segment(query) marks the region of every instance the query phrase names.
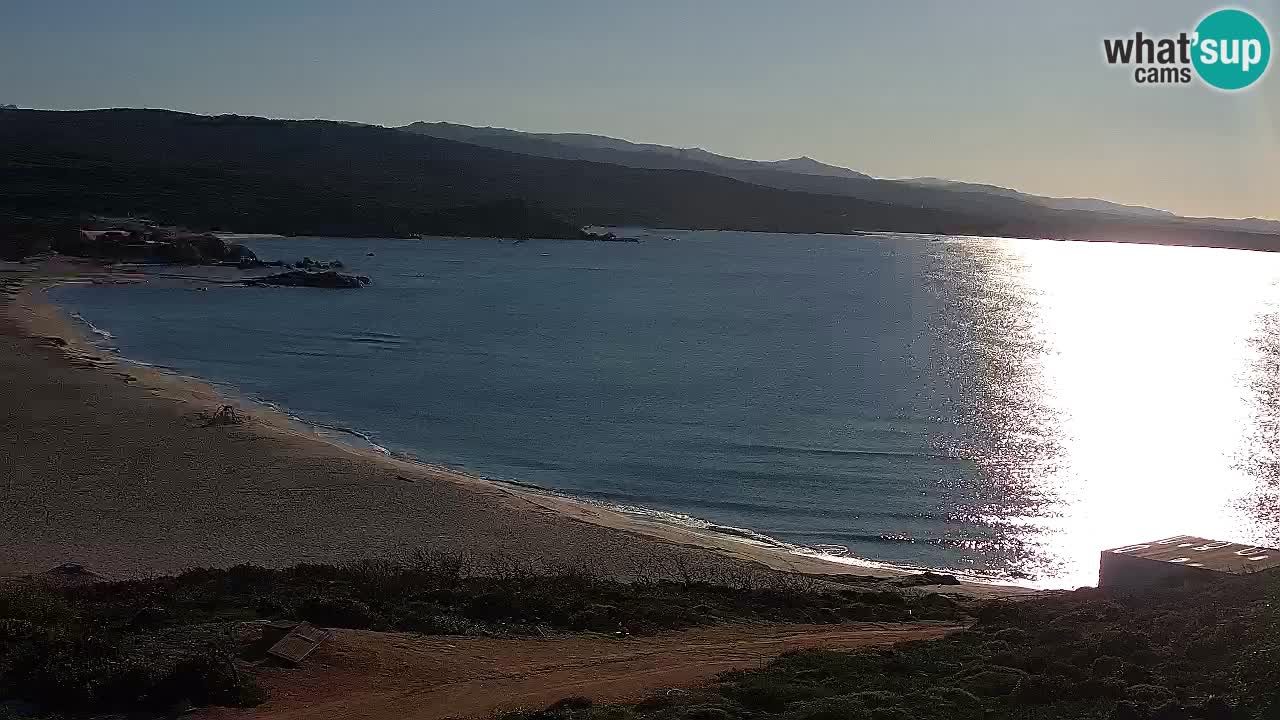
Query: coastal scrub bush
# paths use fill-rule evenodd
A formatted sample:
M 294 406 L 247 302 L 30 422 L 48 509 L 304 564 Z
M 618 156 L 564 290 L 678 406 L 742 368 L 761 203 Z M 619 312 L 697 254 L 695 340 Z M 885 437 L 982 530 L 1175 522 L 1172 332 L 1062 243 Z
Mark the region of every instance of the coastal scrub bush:
M 548 631 L 587 631 L 616 635 L 653 633 L 727 621 L 834 623 L 864 620 L 890 622 L 932 619 L 955 622 L 969 619 L 970 602 L 911 590 L 895 592 L 756 573 L 693 571 L 687 568 L 649 573 L 628 583 L 568 567 L 548 573 L 509 558 L 495 557 L 479 561 L 461 554 L 421 551 L 400 562 L 380 560 L 338 565 L 305 564 L 278 570 L 245 565 L 222 570 L 194 569 L 175 576 L 124 581 L 51 585 L 36 579 L 0 592 L 0 699 L 21 698 L 53 709 L 106 711 L 163 708 L 186 704 L 252 705 L 262 699 L 250 676 L 232 660 L 238 650 L 228 645 L 239 622 L 262 620 L 306 620 L 318 626 L 455 635 L 541 635 Z M 747 705 L 777 707 L 834 694 L 807 680 L 788 680 L 781 701 L 772 695 L 768 685 L 744 686 L 734 695 Z M 551 712 L 553 716 L 597 713 L 596 709 L 570 703 Z M 718 718 L 722 711 L 707 706 L 693 713 Z M 607 714 L 632 712 L 615 708 L 598 711 Z
M 224 651 L 209 650 L 183 659 L 172 667 L 157 684 L 157 697 L 168 704 L 187 702 L 195 706 L 218 705 L 238 707 L 249 707 L 257 705 L 265 700 L 265 695 L 249 673 L 240 671 L 232 657 Z
M 815 650 L 786 654 L 762 669 L 724 673 L 715 686 L 699 694 L 664 693 L 635 705 L 593 707 L 553 717 L 593 720 L 624 716 L 638 720 L 682 720 L 699 716 L 739 720 L 826 720 L 904 718 L 915 720 L 1231 720 L 1280 718 L 1280 572 L 1225 579 L 1216 583 L 1123 592 L 1086 589 L 1027 600 L 992 602 L 981 609 L 976 625 L 941 639 L 900 644 L 894 647 L 843 652 Z
M 251 675 L 238 671 L 229 654 L 210 649 L 168 658 L 149 657 L 144 654 L 125 652 L 119 639 L 98 635 L 71 637 L 51 635 L 27 639 L 10 652 L 3 665 L 1 698 L 10 697 L 21 698 L 55 710 L 85 711 L 163 709 L 185 704 L 249 706 L 261 703 L 263 696 Z
M 303 565 L 281 571 L 245 566 L 222 570 L 194 570 L 175 577 L 60 587 L 26 584 L 0 592 L 0 699 L 23 698 L 53 709 L 107 711 L 210 704 L 248 705 L 262 700 L 250 676 L 235 663 L 233 649 L 196 639 L 195 630 L 228 627 L 243 619 L 306 619 L 321 625 L 444 634 L 538 634 L 547 629 L 641 634 L 729 620 L 839 622 L 851 619 L 962 619 L 972 610 L 978 622 L 943 639 L 853 652 L 815 651 L 787 654 L 763 669 L 728 673 L 706 691 L 661 694 L 632 706 L 589 705 L 578 700 L 519 715 L 524 719 L 605 720 L 911 718 L 921 720 L 1092 718 L 1280 718 L 1280 575 L 1255 575 L 1202 585 L 1123 593 L 1089 589 L 1019 601 L 997 601 L 973 609 L 966 600 L 914 591 L 900 594 L 869 588 L 772 583 L 756 578 L 735 587 L 691 578 L 621 582 L 571 570 L 549 576 L 498 563 L 499 574 L 471 574 L 470 559 L 421 553 L 403 563 L 365 562 L 343 566 Z
M 70 621 L 74 615 L 66 599 L 59 594 L 32 587 L 21 587 L 0 594 L 0 618 L 12 621 L 21 621 L 40 626 L 58 625 Z
M 311 597 L 301 603 L 296 612 L 298 618 L 320 626 L 359 629 L 373 629 L 385 624 L 385 620 L 379 615 L 371 610 L 368 605 L 358 600 L 345 597 Z
M 56 708 L 74 709 L 115 708 L 132 698 L 145 699 L 148 689 L 154 686 L 156 678 L 149 667 L 135 659 L 122 657 L 115 646 L 99 637 L 64 638 L 55 636 L 30 640 L 21 644 L 9 657 L 6 675 L 13 680 L 14 694 Z
M 548 630 L 643 634 L 740 619 L 817 623 L 860 621 L 891 622 L 922 620 L 954 621 L 967 619 L 970 602 L 916 591 L 870 591 L 752 578 L 736 586 L 701 580 L 652 579 L 627 583 L 568 568 L 547 576 L 517 563 L 479 562 L 456 554 L 418 552 L 404 562 L 364 561 L 341 566 L 306 564 L 276 571 L 244 565 L 224 570 L 192 570 L 175 577 L 89 585 L 27 602 L 26 614 L 79 612 L 119 630 L 137 631 L 219 621 L 298 619 L 324 627 L 452 633 L 538 634 Z
M 151 607 L 131 608 L 166 586 L 145 588 L 139 583 L 115 584 L 121 595 L 111 603 L 85 603 L 81 593 L 102 599 L 95 588 L 57 588 L 34 584 L 18 586 L 0 592 L 0 700 L 21 699 L 58 711 L 122 711 L 163 709 L 182 704 L 204 704 L 251 705 L 261 701 L 261 694 L 251 676 L 236 669 L 229 652 L 193 643 L 164 643 L 164 652 L 155 652 L 142 627 L 166 623 L 167 613 L 160 613 L 152 622 L 138 623 L 136 619 Z

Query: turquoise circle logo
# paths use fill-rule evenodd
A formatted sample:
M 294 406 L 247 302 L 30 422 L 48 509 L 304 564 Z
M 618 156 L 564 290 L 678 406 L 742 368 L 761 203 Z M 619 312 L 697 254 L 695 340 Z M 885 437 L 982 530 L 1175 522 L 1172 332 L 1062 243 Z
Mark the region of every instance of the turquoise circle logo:
M 1262 77 L 1268 67 L 1270 56 L 1270 39 L 1264 24 L 1250 13 L 1236 9 L 1223 9 L 1209 14 L 1197 26 L 1192 41 L 1195 46 L 1192 62 L 1201 79 L 1211 86 L 1222 90 L 1233 91 L 1249 87 Z

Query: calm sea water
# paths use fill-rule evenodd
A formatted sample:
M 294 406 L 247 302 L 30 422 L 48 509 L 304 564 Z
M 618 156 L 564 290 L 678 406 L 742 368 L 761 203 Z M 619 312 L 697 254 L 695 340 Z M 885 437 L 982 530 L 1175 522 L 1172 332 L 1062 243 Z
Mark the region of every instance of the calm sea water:
M 231 287 L 63 286 L 53 296 L 112 337 L 103 341 L 128 357 L 223 383 L 317 423 L 359 430 L 379 446 L 491 477 L 526 482 L 688 523 L 741 528 L 826 554 L 1065 586 L 1094 583 L 1099 549 L 1183 533 L 1262 544 L 1280 542 L 1278 487 L 1280 255 L 1213 249 L 911 236 L 841 237 L 698 232 L 636 244 L 430 239 L 424 241 L 320 239 L 250 241 L 260 257 L 340 259 L 375 282 L 362 292 Z

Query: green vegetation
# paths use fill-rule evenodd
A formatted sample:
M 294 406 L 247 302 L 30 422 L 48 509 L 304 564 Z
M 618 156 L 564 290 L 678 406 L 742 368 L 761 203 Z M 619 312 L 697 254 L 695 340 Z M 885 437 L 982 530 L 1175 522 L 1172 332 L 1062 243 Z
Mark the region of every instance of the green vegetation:
M 319 626 L 441 634 L 540 635 L 548 631 L 589 631 L 614 634 L 643 634 L 727 621 L 785 621 L 831 623 L 853 620 L 964 620 L 967 606 L 940 594 L 918 593 L 909 597 L 888 591 L 849 589 L 822 590 L 812 579 L 769 573 L 691 577 L 676 568 L 663 576 L 681 580 L 640 580 L 624 583 L 573 571 L 541 575 L 499 557 L 478 566 L 463 556 L 423 552 L 404 563 L 368 561 L 345 566 L 303 565 L 279 571 L 244 565 L 226 570 L 194 570 L 172 577 L 55 587 L 36 579 L 0 593 L 0 701 L 17 697 L 55 710 L 112 710 L 212 704 L 249 705 L 262 700 L 250 677 L 235 661 L 246 652 L 241 623 L 256 620 L 307 620 Z
M 26 257 L 48 252 L 59 238 L 68 237 L 75 229 L 69 219 L 55 220 L 37 220 L 15 215 L 8 215 L 0 208 L 0 261 L 21 261 Z
M 715 688 L 693 692 L 669 691 L 636 705 L 596 707 L 583 698 L 570 698 L 542 711 L 510 714 L 505 720 L 741 720 L 760 718 L 791 720 L 975 720 L 979 718 L 1163 720 L 1280 717 L 1280 575 L 1245 577 L 1218 584 L 1158 589 L 1140 593 L 1113 593 L 1090 589 L 1030 601 L 990 603 L 981 609 L 975 627 L 942 639 L 858 652 L 813 651 L 791 654 L 758 671 L 727 673 Z
M 975 720 L 979 718 L 1158 720 L 1280 718 L 1280 575 L 1254 575 L 1217 583 L 1122 593 L 1089 589 L 1029 600 L 973 603 L 919 590 L 884 591 L 871 582 L 855 587 L 772 573 L 682 577 L 679 567 L 657 578 L 624 583 L 571 571 L 542 575 L 500 558 L 476 565 L 457 555 L 420 553 L 404 563 L 368 561 L 345 566 L 304 565 L 280 571 L 244 566 L 223 570 L 195 570 L 173 577 L 55 587 L 36 579 L 0 591 L 0 701 L 19 699 L 61 712 L 160 710 L 204 704 L 251 705 L 263 700 L 244 662 L 261 656 L 262 648 L 250 642 L 245 620 L 306 619 L 321 626 L 443 634 L 541 635 L 549 631 L 651 634 L 703 624 L 751 621 L 939 620 L 977 623 L 947 638 L 855 652 L 812 651 L 790 654 L 759 670 L 728 673 L 706 690 L 661 692 L 638 704 L 601 707 L 584 698 L 568 698 L 545 710 L 511 714 L 506 720 Z
M 96 712 L 143 709 L 162 710 L 197 705 L 217 704 L 242 706 L 256 704 L 263 699 L 252 678 L 237 667 L 230 627 L 215 625 L 188 628 L 179 633 L 157 631 L 142 624 L 119 626 L 77 603 L 66 593 L 35 587 L 22 587 L 0 594 L 0 700 L 15 699 L 26 700 L 52 710 Z

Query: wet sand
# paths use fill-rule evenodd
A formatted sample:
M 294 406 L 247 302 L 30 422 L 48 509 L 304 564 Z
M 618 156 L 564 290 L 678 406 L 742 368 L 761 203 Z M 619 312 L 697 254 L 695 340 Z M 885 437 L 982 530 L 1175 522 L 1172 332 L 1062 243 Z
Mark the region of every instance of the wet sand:
M 6 289 L 0 304 L 0 575 L 32 574 L 69 561 L 109 578 L 251 563 L 276 568 L 303 562 L 339 562 L 371 557 L 399 557 L 419 549 L 465 552 L 482 564 L 495 555 L 536 568 L 575 567 L 615 576 L 742 573 L 774 569 L 801 572 L 893 576 L 901 572 L 845 565 L 638 518 L 563 497 L 491 482 L 450 470 L 400 460 L 326 439 L 268 409 L 232 401 L 201 382 L 129 363 L 93 347 L 57 308 L 43 300 L 43 289 L 60 281 L 130 282 L 137 278 L 79 263 L 52 261 L 33 269 L 0 268 Z M 207 418 L 226 403 L 236 404 L 246 421 L 235 425 L 208 425 Z M 966 584 L 965 590 L 980 595 L 1022 594 L 1025 590 Z

